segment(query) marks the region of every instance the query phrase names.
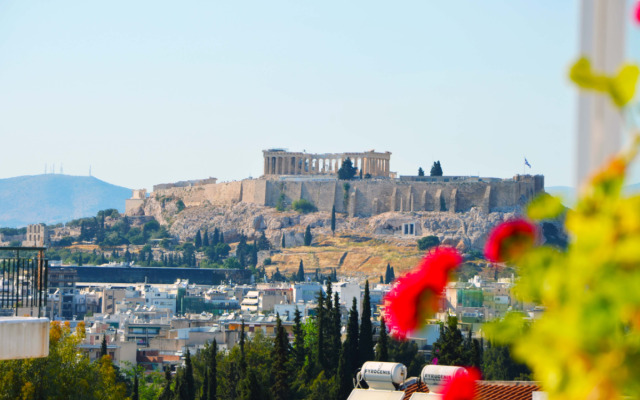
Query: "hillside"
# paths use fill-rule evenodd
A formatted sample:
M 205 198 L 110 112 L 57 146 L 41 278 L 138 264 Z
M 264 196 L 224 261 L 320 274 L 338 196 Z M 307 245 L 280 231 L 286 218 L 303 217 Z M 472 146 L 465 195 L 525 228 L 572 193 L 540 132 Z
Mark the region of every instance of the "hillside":
M 94 177 L 84 176 L 75 176 L 56 174 L 41 174 L 43 175 L 23 176 L 4 179 L 0 179 L 0 227 L 20 227 L 32 223 L 39 223 L 54 224 L 82 217 L 95 216 L 99 210 L 114 208 L 124 213 L 125 200 L 131 196 L 131 190 L 126 188 L 110 184 Z

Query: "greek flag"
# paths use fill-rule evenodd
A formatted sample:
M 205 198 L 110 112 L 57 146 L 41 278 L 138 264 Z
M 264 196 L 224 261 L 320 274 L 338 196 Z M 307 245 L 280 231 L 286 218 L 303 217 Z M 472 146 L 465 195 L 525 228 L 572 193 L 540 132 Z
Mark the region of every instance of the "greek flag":
M 531 166 L 529 162 L 528 162 L 526 158 L 524 159 L 524 163 L 527 167 L 531 168 Z

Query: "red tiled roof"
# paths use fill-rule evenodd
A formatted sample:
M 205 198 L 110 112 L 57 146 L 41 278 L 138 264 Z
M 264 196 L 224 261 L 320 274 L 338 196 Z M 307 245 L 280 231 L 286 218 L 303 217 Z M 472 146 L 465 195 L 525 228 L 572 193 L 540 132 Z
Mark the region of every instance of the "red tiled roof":
M 414 392 L 415 393 L 428 393 L 429 391 L 426 384 L 423 383 L 419 381 L 417 382 L 407 386 L 404 390 L 405 394 L 402 400 L 408 400 Z
M 476 381 L 476 393 L 474 399 L 477 400 L 532 400 L 532 392 L 542 390 L 536 383 L 532 382 L 515 381 L 511 382 L 503 381 Z

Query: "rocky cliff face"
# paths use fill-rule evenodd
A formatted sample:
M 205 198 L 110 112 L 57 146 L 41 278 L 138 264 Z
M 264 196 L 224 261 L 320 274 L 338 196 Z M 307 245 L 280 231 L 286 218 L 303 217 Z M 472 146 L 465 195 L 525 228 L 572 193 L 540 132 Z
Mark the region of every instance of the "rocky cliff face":
M 331 234 L 330 225 L 330 213 L 320 212 L 303 215 L 291 211 L 279 212 L 273 208 L 246 203 L 238 203 L 228 207 L 219 207 L 208 205 L 186 208 L 180 211 L 176 199 L 151 197 L 145 204 L 145 215 L 153 215 L 160 222 L 168 225 L 171 233 L 183 239 L 193 238 L 197 231 L 207 229 L 211 232 L 216 227 L 223 232 L 226 241 L 235 241 L 241 233 L 252 239 L 258 237 L 263 231 L 275 248 L 280 247 L 284 234 L 286 247 L 299 246 L 303 244 L 303 236 L 305 228 L 310 225 L 313 236 Z M 340 234 L 348 234 L 353 233 L 383 240 L 391 240 L 414 245 L 417 238 L 429 235 L 438 236 L 442 243 L 456 247 L 462 250 L 481 249 L 490 229 L 498 223 L 513 217 L 514 213 L 496 212 L 484 213 L 473 207 L 469 212 L 458 213 L 438 212 L 389 212 L 366 218 L 348 218 L 343 215 L 337 214 L 336 232 Z M 414 235 L 404 235 L 404 224 L 414 224 Z

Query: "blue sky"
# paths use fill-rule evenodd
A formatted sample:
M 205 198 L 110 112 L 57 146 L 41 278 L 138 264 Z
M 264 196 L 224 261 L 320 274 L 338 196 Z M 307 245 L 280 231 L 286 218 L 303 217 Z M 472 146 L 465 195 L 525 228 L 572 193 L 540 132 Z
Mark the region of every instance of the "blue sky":
M 576 92 L 566 79 L 567 68 L 578 55 L 578 5 L 576 1 L 541 0 L 425 1 L 371 1 L 293 1 L 191 2 L 133 1 L 90 2 L 0 1 L 0 132 L 3 150 L 0 160 L 0 178 L 43 172 L 45 164 L 63 165 L 65 174 L 86 175 L 91 167 L 95 177 L 123 186 L 149 189 L 153 184 L 213 176 L 226 181 L 262 174 L 262 148 L 284 147 L 293 151 L 330 152 L 375 150 L 392 152 L 391 169 L 401 174 L 415 174 L 419 166 L 428 170 L 435 159 L 441 161 L 445 174 L 510 177 L 523 171 L 523 156 L 533 165 L 531 172 L 545 174 L 547 186 L 572 184 Z

